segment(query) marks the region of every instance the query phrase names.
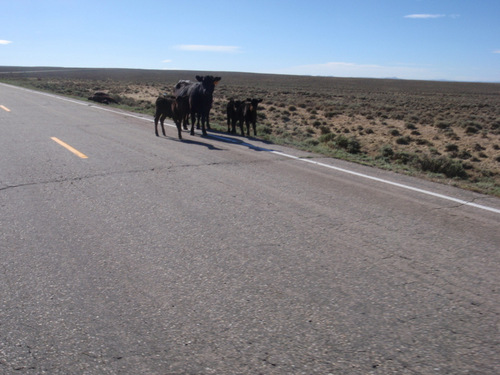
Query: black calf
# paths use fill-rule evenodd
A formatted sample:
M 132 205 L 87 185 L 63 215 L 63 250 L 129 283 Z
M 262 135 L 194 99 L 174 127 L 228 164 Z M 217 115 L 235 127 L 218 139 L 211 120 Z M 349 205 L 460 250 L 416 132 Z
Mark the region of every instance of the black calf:
M 236 133 L 236 131 L 235 127 L 238 120 L 238 109 L 241 104 L 241 101 L 232 99 L 231 98 L 227 105 L 227 119 L 228 133 Z M 243 128 L 242 131 L 242 135 L 244 135 L 243 132 Z
M 247 136 L 250 136 L 250 124 L 251 122 L 254 132 L 254 136 L 258 135 L 256 131 L 257 109 L 258 105 L 263 99 L 247 99 L 246 101 L 242 102 L 238 108 L 237 114 L 239 122 L 240 127 L 242 131 L 242 135 L 244 135 L 243 126 L 243 122 L 245 122 L 247 131 Z

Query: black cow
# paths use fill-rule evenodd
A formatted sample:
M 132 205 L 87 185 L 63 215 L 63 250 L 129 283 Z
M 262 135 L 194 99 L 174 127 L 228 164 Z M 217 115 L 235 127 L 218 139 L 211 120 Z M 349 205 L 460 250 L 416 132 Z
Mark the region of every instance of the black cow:
M 177 83 L 174 89 L 174 94 L 176 97 L 183 96 L 189 96 L 189 108 L 191 116 L 191 135 L 194 135 L 194 128 L 197 114 L 201 118 L 202 131 L 203 135 L 207 135 L 205 123 L 210 130 L 209 117 L 209 113 L 212 106 L 213 98 L 213 93 L 215 86 L 221 79 L 221 77 L 205 76 L 196 76 L 197 82 L 182 80 Z
M 160 96 L 156 101 L 155 126 L 155 132 L 156 136 L 159 136 L 158 131 L 158 120 L 160 120 L 163 135 L 165 136 L 164 121 L 166 117 L 171 117 L 176 125 L 179 139 L 182 139 L 181 130 L 182 124 L 186 130 L 187 129 L 186 120 L 189 113 L 189 97 L 185 96 L 184 97 L 166 96 Z
M 226 108 L 227 114 L 227 119 L 228 133 L 236 133 L 235 125 L 238 120 L 238 109 L 241 104 L 241 101 L 239 100 L 230 99 L 228 103 Z M 241 128 L 242 130 L 242 135 L 244 135 L 243 132 L 243 128 Z
M 243 126 L 243 122 L 245 122 L 247 130 L 247 136 L 250 136 L 250 124 L 251 122 L 254 132 L 254 136 L 258 135 L 256 131 L 257 109 L 258 105 L 263 99 L 246 99 L 246 101 L 242 102 L 238 108 L 237 114 L 239 122 L 239 125 L 242 131 L 242 135 L 244 135 Z

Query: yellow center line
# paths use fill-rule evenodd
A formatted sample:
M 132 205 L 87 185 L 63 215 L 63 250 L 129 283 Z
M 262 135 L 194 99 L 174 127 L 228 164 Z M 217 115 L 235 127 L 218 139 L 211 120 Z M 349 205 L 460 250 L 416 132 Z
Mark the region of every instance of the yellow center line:
M 64 147 L 75 154 L 81 158 L 85 159 L 89 158 L 86 155 L 80 152 L 64 142 L 55 137 L 51 137 L 52 140 Z
M 11 110 L 6 107 L 2 105 L 0 105 L 0 108 L 8 112 L 11 112 L 9 111 Z

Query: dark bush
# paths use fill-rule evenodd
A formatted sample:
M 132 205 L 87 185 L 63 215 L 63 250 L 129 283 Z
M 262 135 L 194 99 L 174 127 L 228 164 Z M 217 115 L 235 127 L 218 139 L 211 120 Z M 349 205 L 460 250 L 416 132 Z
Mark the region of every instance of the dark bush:
M 319 137 L 318 140 L 322 143 L 327 143 L 331 141 L 335 140 L 336 136 L 336 135 L 332 133 L 328 133 Z
M 440 173 L 450 178 L 459 177 L 457 178 L 465 179 L 467 178 L 467 174 L 463 165 L 460 161 L 449 158 L 443 156 L 435 158 L 429 155 L 423 155 L 418 158 L 415 163 L 421 170 L 430 172 L 435 173 Z
M 443 130 L 446 129 L 448 129 L 450 127 L 450 123 L 448 122 L 443 121 L 439 121 L 436 123 L 436 127 Z
M 339 135 L 335 142 L 338 147 L 346 149 L 348 147 L 349 139 L 346 137 L 342 135 Z
M 311 138 L 309 140 L 308 138 L 305 142 L 306 145 L 313 146 L 313 147 L 318 145 L 320 143 L 317 139 Z
M 415 157 L 416 156 L 407 152 L 398 152 L 394 154 L 393 159 L 394 160 L 399 163 L 402 164 L 407 164 L 414 160 Z
M 468 159 L 472 157 L 472 154 L 466 150 L 464 150 L 462 151 L 458 154 L 458 157 L 461 159 Z
M 330 127 L 326 126 L 320 126 L 320 131 L 322 135 L 331 133 L 331 131 Z
M 388 158 L 391 158 L 394 154 L 394 152 L 391 146 L 389 145 L 385 145 L 381 148 L 380 152 L 381 156 Z
M 485 150 L 485 148 L 479 144 L 477 142 L 474 146 L 474 150 L 477 151 L 481 151 Z
M 390 134 L 393 136 L 399 136 L 400 134 L 400 132 L 396 129 L 394 129 L 390 131 Z
M 474 134 L 478 133 L 479 130 L 476 127 L 472 126 L 467 126 L 466 130 L 464 131 L 468 134 Z
M 404 137 L 399 137 L 396 141 L 397 144 L 406 145 L 410 144 L 411 140 L 412 140 L 411 137 L 407 136 L 402 136 Z
M 361 146 L 358 140 L 354 137 L 352 137 L 348 138 L 342 135 L 339 135 L 335 141 L 336 146 L 344 149 L 348 152 L 352 154 L 356 154 L 360 152 L 361 148 Z
M 360 142 L 355 138 L 353 137 L 348 139 L 348 145 L 346 149 L 348 152 L 352 154 L 356 154 L 360 152 L 361 151 L 361 147 Z

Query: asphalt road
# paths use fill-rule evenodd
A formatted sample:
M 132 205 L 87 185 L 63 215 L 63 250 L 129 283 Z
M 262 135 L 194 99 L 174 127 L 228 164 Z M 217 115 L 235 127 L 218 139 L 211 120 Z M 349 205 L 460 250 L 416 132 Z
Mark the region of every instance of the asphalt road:
M 77 102 L 0 84 L 0 374 L 493 374 L 500 374 L 500 200 L 474 193 L 246 139 L 218 134 L 207 137 L 184 135 L 184 142 L 177 141 L 175 128 L 167 126 L 167 137 L 155 137 L 151 119 L 83 102 Z M 55 141 L 53 137 L 81 152 L 79 156 Z

